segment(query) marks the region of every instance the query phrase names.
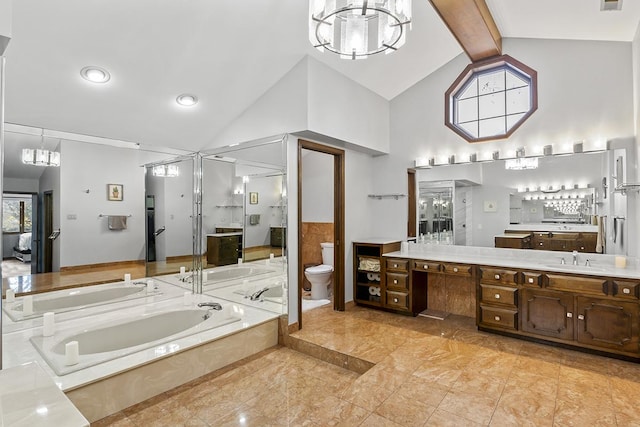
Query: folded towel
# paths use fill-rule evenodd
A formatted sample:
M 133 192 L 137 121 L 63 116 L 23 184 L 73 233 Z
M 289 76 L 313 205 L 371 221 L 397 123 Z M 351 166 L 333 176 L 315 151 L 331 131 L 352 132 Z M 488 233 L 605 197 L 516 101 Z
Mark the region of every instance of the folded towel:
M 121 215 L 122 216 L 113 215 L 109 215 L 108 218 L 108 226 L 109 230 L 125 230 L 127 227 L 127 216 Z

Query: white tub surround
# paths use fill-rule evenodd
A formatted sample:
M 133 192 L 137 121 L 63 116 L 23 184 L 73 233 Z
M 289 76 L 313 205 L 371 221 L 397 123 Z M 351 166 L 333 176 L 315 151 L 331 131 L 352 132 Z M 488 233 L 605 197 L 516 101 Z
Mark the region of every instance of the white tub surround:
M 57 375 L 61 376 L 149 348 L 154 348 L 154 352 L 161 354 L 169 353 L 181 348 L 174 342 L 181 338 L 211 329 L 218 328 L 241 320 L 238 307 L 231 307 L 230 303 L 226 303 L 226 307 L 219 311 L 196 307 L 179 310 L 166 311 L 166 308 L 147 307 L 149 311 L 123 321 L 119 320 L 105 324 L 101 322 L 94 326 L 88 327 L 86 325 L 95 323 L 92 319 L 88 319 L 85 325 L 62 328 L 61 332 L 51 337 L 33 336 L 29 339 Z M 66 344 L 76 341 L 79 348 L 77 363 L 68 364 Z
M 609 255 L 589 253 L 577 253 L 578 264 L 574 266 L 572 252 L 513 249 L 444 245 L 425 245 L 410 243 L 407 251 L 399 251 L 383 254 L 388 257 L 484 265 L 491 266 L 548 271 L 586 275 L 605 276 L 636 279 L 640 278 L 640 261 L 636 258 L 626 257 L 626 268 L 616 268 L 616 255 Z M 561 259 L 565 259 L 565 264 L 561 264 Z M 585 265 L 588 259 L 590 266 Z
M 80 427 L 89 426 L 89 422 L 71 402 L 67 397 L 56 385 L 49 375 L 35 361 L 22 365 L 4 369 L 0 371 L 0 414 L 0 425 L 16 427 Z
M 55 323 L 125 307 L 141 305 L 177 297 L 182 294 L 183 290 L 163 282 L 155 281 L 154 289 L 147 290 L 146 286 L 129 284 L 122 282 L 69 289 L 32 295 L 33 314 L 29 316 L 23 316 L 22 308 L 24 297 L 17 298 L 12 302 L 3 304 L 3 332 L 8 332 L 42 326 L 42 317 L 45 312 L 55 312 Z M 146 283 L 146 278 L 139 280 Z
M 112 305 L 113 310 L 91 315 L 88 311 L 84 317 L 56 323 L 55 335 L 43 339 L 41 327 L 34 327 L 4 334 L 4 366 L 9 367 L 35 360 L 39 362 L 45 370 L 53 376 L 56 383 L 65 392 L 141 366 L 163 359 L 204 344 L 257 326 L 278 318 L 277 314 L 254 309 L 205 295 L 193 295 L 191 306 L 183 306 L 183 290 L 176 288 L 179 292 L 178 297 L 148 304 L 121 307 L 117 304 Z M 90 330 L 129 321 L 142 316 L 177 310 L 197 310 L 199 302 L 218 302 L 242 320 L 204 330 L 187 330 L 183 333 L 154 342 L 153 347 L 145 346 L 127 354 L 60 376 L 46 362 L 32 343 L 32 338 L 54 344 L 79 333 L 83 330 Z M 273 329 L 274 346 L 277 341 L 277 320 Z M 215 311 L 213 317 L 227 315 Z M 79 356 L 82 364 L 84 356 Z M 251 351 L 255 350 L 249 345 Z M 103 352 L 96 355 L 102 356 Z

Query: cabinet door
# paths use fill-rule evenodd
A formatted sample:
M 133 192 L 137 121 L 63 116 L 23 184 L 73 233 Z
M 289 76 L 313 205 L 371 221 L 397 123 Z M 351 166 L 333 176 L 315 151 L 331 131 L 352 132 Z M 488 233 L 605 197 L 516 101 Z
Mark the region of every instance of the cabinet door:
M 521 308 L 520 311 L 522 314 L 522 330 L 530 333 L 567 340 L 573 340 L 574 334 L 574 321 L 573 317 L 574 307 L 574 298 L 572 294 L 560 292 L 526 288 L 522 290 Z
M 588 297 L 577 297 L 577 339 L 580 343 L 627 352 L 639 353 L 638 343 L 639 309 L 637 303 L 592 298 Z

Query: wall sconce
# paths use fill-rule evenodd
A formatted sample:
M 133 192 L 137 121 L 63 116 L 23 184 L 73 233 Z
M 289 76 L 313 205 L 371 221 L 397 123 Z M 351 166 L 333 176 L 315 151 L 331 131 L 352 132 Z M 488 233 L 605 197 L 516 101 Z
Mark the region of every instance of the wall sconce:
M 549 156 L 553 155 L 553 146 L 551 145 L 545 145 L 543 148 L 543 152 L 544 156 Z
M 526 154 L 525 152 L 525 148 L 523 147 L 518 147 L 516 151 L 516 158 L 524 158 Z
M 455 164 L 455 155 L 451 155 L 450 157 L 449 155 L 448 162 L 450 164 Z
M 473 153 L 469 155 L 469 162 L 475 163 L 476 161 L 477 163 L 477 154 L 475 153 Z
M 492 154 L 492 159 L 495 160 L 499 160 L 500 158 L 500 152 L 498 151 L 494 151 Z
M 573 144 L 573 153 L 582 153 L 583 151 L 583 142 L 581 141 Z

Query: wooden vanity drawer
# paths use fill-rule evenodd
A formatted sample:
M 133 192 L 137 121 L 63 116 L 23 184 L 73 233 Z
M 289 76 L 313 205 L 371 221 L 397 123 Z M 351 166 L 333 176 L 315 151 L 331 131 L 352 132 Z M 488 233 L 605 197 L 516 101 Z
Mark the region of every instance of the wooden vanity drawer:
M 608 280 L 605 278 L 593 278 L 547 274 L 548 282 L 547 287 L 550 289 L 578 292 L 596 295 L 606 295 L 608 288 Z
M 640 291 L 640 282 L 629 281 L 625 280 L 612 280 L 612 295 L 621 298 L 638 299 Z
M 386 293 L 386 305 L 390 308 L 401 310 L 409 310 L 409 297 L 408 293 L 403 292 L 399 292 L 387 290 Z
M 480 306 L 480 323 L 490 326 L 495 326 L 508 329 L 517 330 L 517 323 L 518 315 L 517 311 L 505 309 L 482 306 Z
M 523 279 L 523 284 L 529 286 L 536 286 L 541 287 L 543 283 L 543 277 L 544 277 L 541 273 L 535 272 L 524 272 L 522 273 Z
M 409 289 L 408 278 L 408 274 L 392 273 L 386 272 L 386 287 L 389 288 L 403 289 L 407 290 Z
M 517 307 L 517 288 L 480 284 L 481 290 L 481 302 L 491 304 L 498 304 L 513 307 L 513 308 Z
M 472 266 L 468 265 L 458 264 L 451 264 L 445 263 L 447 264 L 442 264 L 442 271 L 447 274 L 452 274 L 464 276 L 472 276 Z
M 492 283 L 499 284 L 516 285 L 518 272 L 517 271 L 501 269 L 489 268 L 481 267 L 481 279 L 483 283 Z
M 389 271 L 397 271 L 408 272 L 408 270 L 409 260 L 405 259 L 387 259 L 386 262 L 386 270 Z
M 416 270 L 432 272 L 439 272 L 441 267 L 440 263 L 433 262 L 427 261 L 422 261 L 416 260 L 414 263 L 414 269 Z

